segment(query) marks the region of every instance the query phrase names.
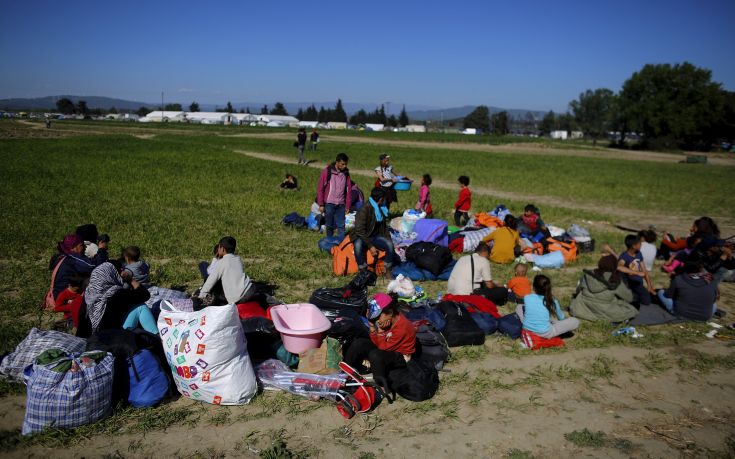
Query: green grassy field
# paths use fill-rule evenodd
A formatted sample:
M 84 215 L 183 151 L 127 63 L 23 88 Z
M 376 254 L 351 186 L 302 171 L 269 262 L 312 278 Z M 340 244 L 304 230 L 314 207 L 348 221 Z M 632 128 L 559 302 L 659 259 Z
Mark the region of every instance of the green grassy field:
M 282 227 L 281 217 L 294 210 L 305 216 L 313 199 L 319 168 L 306 168 L 248 157 L 235 150 L 262 152 L 295 159 L 291 141 L 283 140 L 220 137 L 218 129 L 193 125 L 191 135 L 169 132 L 169 127 L 149 127 L 157 136 L 143 139 L 121 133 L 50 139 L 0 139 L 0 192 L 4 219 L 0 219 L 0 334 L 0 353 L 9 352 L 26 334 L 31 326 L 48 326 L 54 317 L 37 309 L 49 282 L 48 262 L 57 241 L 80 224 L 93 223 L 112 237 L 111 254 L 130 244 L 139 245 L 152 268 L 152 281 L 163 286 L 184 286 L 192 292 L 201 284 L 196 264 L 211 257 L 211 246 L 223 235 L 235 236 L 248 273 L 255 279 L 272 281 L 280 286 L 277 296 L 288 302 L 305 301 L 317 287 L 341 285 L 346 279 L 332 276 L 330 258 L 316 249 L 319 234 Z M 546 221 L 564 227 L 583 220 L 603 221 L 616 217 L 609 207 L 691 214 L 706 213 L 717 215 L 732 212 L 735 188 L 730 167 L 693 168 L 685 165 L 580 158 L 528 156 L 390 147 L 396 170 L 415 177 L 427 171 L 436 179 L 452 183 L 460 173 L 472 176 L 472 185 L 519 193 L 552 196 L 564 202 L 597 203 L 599 210 L 574 211 L 573 205 L 543 206 Z M 611 325 L 584 323 L 574 341 L 550 354 L 620 345 L 642 348 L 701 341 L 705 325 L 691 324 L 645 330 L 645 340 L 611 336 Z M 59 433 L 34 440 L 44 445 L 66 447 L 88 436 L 113 432 L 115 423 L 145 430 L 150 420 L 145 415 L 122 411 L 105 423 L 73 433 Z M 339 150 L 349 153 L 352 169 L 372 169 L 383 146 L 324 143 L 315 157 L 318 165 L 332 159 Z M 479 348 L 465 348 L 455 353 L 454 362 L 481 361 L 497 356 L 524 358 L 531 355 L 506 338 L 498 338 Z M 550 273 L 558 298 L 567 306 L 582 268 L 594 265 L 599 254 L 584 254 L 577 263 Z M 449 219 L 457 191 L 438 187 L 432 190 L 432 201 L 439 217 Z M 489 210 L 501 201 L 517 211 L 527 202 L 477 194 L 473 199 L 473 210 Z M 620 247 L 624 232 L 597 226 L 592 231 L 599 245 L 608 242 Z M 287 171 L 298 175 L 302 189 L 298 192 L 281 192 L 278 185 Z M 0 432 L 0 444 L 15 448 L 26 445 L 14 432 Z M 173 413 L 164 405 L 153 412 L 174 416 L 172 423 L 185 422 L 192 413 Z M 400 195 L 399 209 L 415 203 L 416 189 Z M 494 266 L 494 276 L 501 281 L 509 279 L 511 266 Z M 423 285 L 432 295 L 445 289 L 446 283 L 434 282 Z M 368 191 L 373 179 L 355 175 L 360 187 Z M 18 386 L 0 385 L 0 396 L 19 391 Z M 664 286 L 665 276 L 656 274 L 657 286 Z M 168 425 L 151 423 L 153 429 L 165 429 Z M 721 306 L 732 307 L 731 297 Z

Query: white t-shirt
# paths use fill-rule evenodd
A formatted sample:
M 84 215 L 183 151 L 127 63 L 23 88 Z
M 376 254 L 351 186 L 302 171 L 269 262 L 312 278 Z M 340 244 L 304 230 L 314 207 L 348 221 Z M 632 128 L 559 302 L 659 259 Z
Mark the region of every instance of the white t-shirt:
M 464 256 L 459 259 L 455 265 L 449 277 L 447 288 L 447 293 L 455 295 L 470 295 L 475 288 L 481 287 L 483 282 L 492 280 L 490 263 L 488 259 L 483 257 L 476 253 L 471 254 L 473 255 Z M 471 279 L 472 268 L 471 257 L 474 259 L 474 279 Z
M 655 245 L 642 240 L 640 251 L 643 257 L 644 263 L 647 271 L 652 272 L 654 263 L 657 253 L 657 249 Z

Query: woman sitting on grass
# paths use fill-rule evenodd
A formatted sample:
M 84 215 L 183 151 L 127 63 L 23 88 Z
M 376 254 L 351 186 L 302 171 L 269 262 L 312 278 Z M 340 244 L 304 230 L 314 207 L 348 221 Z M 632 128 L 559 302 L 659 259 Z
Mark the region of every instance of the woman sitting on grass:
M 98 330 L 113 329 L 133 329 L 139 326 L 150 333 L 158 334 L 156 322 L 145 302 L 150 298 L 150 292 L 135 279 L 130 280 L 130 288 L 124 288 L 120 264 L 116 262 L 106 262 L 95 268 L 91 275 L 89 283 L 84 295 L 85 301 L 82 305 L 79 314 L 79 327 L 76 335 L 85 339 Z
M 536 275 L 533 281 L 533 293 L 524 298 L 525 305 L 518 305 L 516 312 L 523 324 L 523 328 L 543 338 L 549 339 L 572 331 L 579 327 L 580 321 L 575 317 L 566 318 L 560 307 L 558 300 L 554 298 L 550 279 L 543 275 Z
M 570 311 L 573 316 L 582 319 L 592 321 L 622 322 L 637 316 L 638 310 L 632 305 L 633 299 L 633 293 L 623 282 L 617 270 L 617 257 L 613 255 L 606 255 L 599 259 L 597 270 L 584 270 L 583 275 L 578 284 L 577 290 L 570 306 Z

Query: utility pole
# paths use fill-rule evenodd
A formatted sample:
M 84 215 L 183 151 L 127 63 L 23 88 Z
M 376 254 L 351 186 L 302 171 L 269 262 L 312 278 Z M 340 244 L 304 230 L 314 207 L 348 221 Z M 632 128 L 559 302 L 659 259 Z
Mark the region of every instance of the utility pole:
M 162 90 L 161 95 L 161 102 L 162 100 L 161 107 L 161 121 L 163 124 L 164 120 L 164 93 Z

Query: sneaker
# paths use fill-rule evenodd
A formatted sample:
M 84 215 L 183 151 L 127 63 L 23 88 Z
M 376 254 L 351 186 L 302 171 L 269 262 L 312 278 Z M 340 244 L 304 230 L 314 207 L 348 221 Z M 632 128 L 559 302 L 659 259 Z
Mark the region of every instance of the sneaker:
M 715 311 L 714 314 L 715 317 L 720 319 L 725 317 L 727 315 L 726 311 L 718 309 L 718 310 Z

